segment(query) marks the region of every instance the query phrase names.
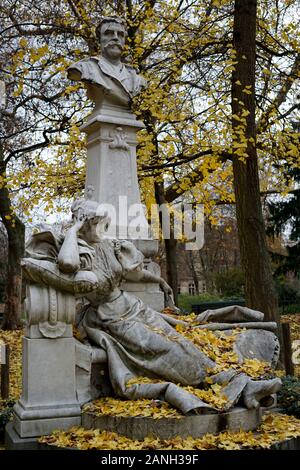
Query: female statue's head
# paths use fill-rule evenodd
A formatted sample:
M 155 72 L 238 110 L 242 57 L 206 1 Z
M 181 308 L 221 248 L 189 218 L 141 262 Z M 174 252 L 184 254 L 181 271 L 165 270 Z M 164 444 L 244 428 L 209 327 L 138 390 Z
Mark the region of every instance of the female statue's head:
M 81 224 L 80 228 L 78 232 L 78 236 L 87 242 L 92 244 L 99 242 L 103 238 L 105 233 L 108 229 L 110 223 L 110 219 L 107 213 L 108 212 L 104 212 L 100 205 L 95 201 L 84 199 L 80 199 L 74 201 L 71 207 L 72 215 L 72 219 L 74 224 Z

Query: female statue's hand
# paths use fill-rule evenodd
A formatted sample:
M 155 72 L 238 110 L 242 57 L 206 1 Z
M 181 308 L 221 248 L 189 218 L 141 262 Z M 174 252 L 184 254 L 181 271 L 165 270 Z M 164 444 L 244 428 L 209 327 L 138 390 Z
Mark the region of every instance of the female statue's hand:
M 172 296 L 173 294 L 172 288 L 171 288 L 165 280 L 161 278 L 159 283 L 160 287 L 164 293 L 166 297 Z
M 173 292 L 172 288 L 167 284 L 167 282 L 162 279 L 160 281 L 160 286 L 164 293 L 165 301 L 165 308 L 169 308 L 172 309 L 173 313 L 178 314 L 182 313 L 181 312 L 179 308 L 177 308 L 174 301 Z
M 73 230 L 77 233 L 81 230 L 87 220 L 87 218 L 86 216 L 82 216 L 78 218 L 72 227 L 72 231 Z

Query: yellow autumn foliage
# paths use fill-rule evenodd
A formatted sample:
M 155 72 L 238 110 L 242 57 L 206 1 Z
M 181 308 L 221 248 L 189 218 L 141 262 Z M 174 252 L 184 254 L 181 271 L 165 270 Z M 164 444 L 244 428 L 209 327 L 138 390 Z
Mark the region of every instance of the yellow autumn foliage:
M 127 400 L 117 399 L 110 397 L 104 397 L 106 398 L 101 398 L 89 403 L 83 407 L 83 411 L 92 413 L 98 416 L 138 417 L 150 417 L 155 419 L 170 418 L 175 418 L 179 419 L 184 416 L 176 409 L 167 403 L 162 401 L 149 399 Z
M 177 325 L 175 329 L 193 343 L 197 347 L 213 360 L 216 362 L 217 366 L 211 373 L 215 373 L 233 368 L 245 373 L 255 379 L 263 378 L 273 372 L 272 371 L 269 364 L 263 361 L 256 359 L 244 359 L 243 363 L 240 363 L 237 353 L 234 350 L 234 344 L 238 335 L 242 330 L 236 329 L 230 334 L 220 331 L 212 331 L 204 329 L 200 329 L 195 326 L 191 326 Z
M 22 384 L 22 342 L 23 330 L 8 331 L 4 331 L 0 329 L 0 342 L 10 346 L 10 373 L 9 377 L 10 379 L 9 388 L 10 396 L 10 400 L 16 400 L 20 397 Z M 0 409 L 5 406 L 5 402 L 0 402 Z
M 132 11 L 127 11 L 127 24 L 135 31 L 135 35 L 129 35 L 126 50 L 131 62 L 148 80 L 150 86 L 134 101 L 138 116 L 148 124 L 138 137 L 138 167 L 143 196 L 147 206 L 154 197 L 153 181 L 163 180 L 168 187 L 174 187 L 179 196 L 186 192 L 192 201 L 204 204 L 206 213 L 214 222 L 219 215 L 215 201 L 234 201 L 230 155 L 235 154 L 244 162 L 247 158 L 247 146 L 252 142 L 245 137 L 245 122 L 249 111 L 241 100 L 241 112 L 234 116 L 240 125 L 233 135 L 231 126 L 230 85 L 231 76 L 236 64 L 236 52 L 228 41 L 228 35 L 232 28 L 232 16 L 226 13 L 230 2 L 223 0 L 214 1 L 211 8 L 201 1 L 191 2 L 187 9 L 185 2 L 160 0 L 154 3 L 142 0 L 132 4 Z M 16 163 L 12 160 L 7 176 L 0 184 L 6 184 L 14 201 L 15 210 L 20 210 L 27 218 L 37 205 L 48 211 L 56 210 L 56 204 L 63 208 L 63 200 L 75 196 L 84 187 L 86 158 L 83 134 L 74 131 L 91 110 L 91 103 L 86 97 L 86 93 L 66 79 L 66 70 L 70 63 L 99 52 L 95 35 L 95 24 L 100 16 L 99 2 L 92 0 L 70 2 L 63 0 L 55 4 L 56 15 L 52 18 L 51 1 L 37 7 L 33 3 L 30 13 L 33 29 L 42 17 L 51 16 L 52 33 L 35 32 L 31 35 L 29 30 L 10 41 L 8 36 L 5 46 L 9 48 L 5 72 L 11 85 L 11 92 L 20 115 L 28 117 L 29 131 L 24 133 L 24 142 L 41 141 L 43 130 L 48 130 L 49 143 L 46 149 L 37 150 L 23 157 L 19 155 Z M 299 162 L 298 138 L 292 125 L 294 114 L 284 117 L 285 109 L 276 105 L 276 96 L 287 93 L 286 103 L 292 102 L 297 95 L 296 89 L 300 67 L 292 67 L 300 47 L 296 16 L 297 0 L 282 1 L 284 14 L 279 13 L 281 9 L 267 8 L 265 2 L 258 6 L 257 43 L 265 45 L 258 55 L 257 80 L 257 148 L 259 154 L 262 190 L 290 191 L 293 187 L 277 169 L 282 167 L 282 159 L 287 159 L 295 165 Z M 7 34 L 14 29 L 14 20 L 10 26 L 9 19 L 12 14 L 4 1 L 3 9 L 8 19 Z M 236 86 L 241 86 L 246 98 L 253 91 L 247 83 L 236 82 Z M 101 13 L 109 15 L 113 13 L 110 2 L 103 2 Z M 38 121 L 38 131 L 32 133 L 32 121 Z M 8 138 L 8 148 L 15 149 L 18 145 Z M 36 78 L 41 81 L 33 93 L 32 86 Z M 284 61 L 279 59 L 286 54 L 288 58 Z M 49 97 L 58 95 L 51 103 Z M 224 154 L 230 156 L 225 162 Z M 274 55 L 267 53 L 268 48 Z

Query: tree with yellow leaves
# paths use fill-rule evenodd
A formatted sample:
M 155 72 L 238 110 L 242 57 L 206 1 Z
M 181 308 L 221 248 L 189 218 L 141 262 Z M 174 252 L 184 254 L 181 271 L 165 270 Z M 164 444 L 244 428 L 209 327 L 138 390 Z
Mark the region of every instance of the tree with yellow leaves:
M 255 91 L 257 140 L 256 145 L 260 188 L 256 185 L 256 206 L 258 202 L 257 191 L 265 193 L 288 190 L 283 176 L 274 170 L 274 164 L 285 158 L 298 158 L 295 133 L 287 121 L 297 118 L 298 110 L 293 102 L 296 81 L 299 75 L 299 36 L 295 14 L 296 0 L 274 2 L 266 0 L 258 1 L 256 41 L 256 89 L 236 78 L 232 80 L 233 73 L 238 72 L 237 51 L 233 36 L 235 4 L 232 0 L 129 0 L 125 1 L 69 0 L 32 3 L 25 0 L 3 0 L 1 48 L 5 53 L 1 62 L 1 78 L 7 82 L 8 104 L 2 120 L 4 157 L 1 175 L 1 187 L 7 191 L 9 213 L 4 213 L 14 220 L 17 213 L 26 220 L 37 203 L 49 210 L 53 209 L 55 197 L 61 204 L 83 188 L 85 173 L 85 144 L 78 127 L 92 106 L 81 89 L 67 80 L 66 69 L 69 64 L 99 51 L 94 28 L 102 14 L 126 14 L 128 28 L 127 57 L 148 80 L 149 86 L 135 102 L 136 111 L 146 124 L 146 130 L 140 132 L 138 153 L 139 175 L 146 203 L 171 203 L 183 196 L 197 203 L 203 203 L 209 217 L 215 222 L 215 205 L 234 202 L 237 195 L 233 190 L 233 159 L 239 166 L 246 165 L 252 136 L 245 135 L 245 123 L 250 119 L 247 98 L 252 99 Z M 176 240 L 166 241 L 171 276 L 176 277 Z M 256 302 L 250 292 L 249 305 L 256 305 L 271 315 L 270 307 Z M 231 110 L 231 83 L 236 87 L 233 103 L 237 112 Z M 254 245 L 244 253 L 245 264 Z M 243 64 L 247 62 L 242 52 L 239 58 Z

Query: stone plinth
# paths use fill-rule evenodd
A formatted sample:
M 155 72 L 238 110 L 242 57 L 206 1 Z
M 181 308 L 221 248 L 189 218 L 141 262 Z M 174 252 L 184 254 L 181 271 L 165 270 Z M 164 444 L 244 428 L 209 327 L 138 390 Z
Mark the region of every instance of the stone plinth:
M 133 113 L 119 106 L 107 105 L 96 108 L 88 121 L 81 128 L 87 135 L 87 166 L 86 189 L 91 185 L 94 189 L 94 199 L 103 206 L 103 211 L 106 210 L 111 218 L 111 223 L 108 228 L 107 236 L 123 239 L 130 239 L 145 256 L 145 268 L 151 262 L 151 258 L 158 252 L 158 240 L 151 239 L 150 230 L 141 201 L 137 175 L 136 150 L 137 141 L 135 132 L 144 127 L 143 122 L 137 121 Z M 157 283 L 150 285 L 144 282 L 137 285 L 133 283 L 125 283 L 124 289 L 140 298 L 144 302 L 157 311 L 161 311 L 164 307 L 164 296 Z
M 67 429 L 75 425 L 80 425 L 80 407 L 76 398 L 75 375 L 75 346 L 73 337 L 62 337 L 54 339 L 23 337 L 23 380 L 22 395 L 14 408 L 14 429 L 21 438 L 29 438 L 51 433 L 54 429 Z
M 151 256 L 155 255 L 158 249 L 158 241 L 151 239 L 150 230 L 141 201 L 137 175 L 136 150 L 137 141 L 136 132 L 144 126 L 130 110 L 116 105 L 102 103 L 99 107 L 96 107 L 89 120 L 81 128 L 87 135 L 87 166 L 86 189 L 91 185 L 94 189 L 94 197 L 96 201 L 103 205 L 103 210 L 107 210 L 111 218 L 111 223 L 108 229 L 107 236 L 132 240 L 145 256 L 145 267 L 151 263 Z M 125 283 L 124 289 L 140 298 L 144 302 L 157 311 L 161 311 L 164 307 L 164 295 L 160 289 L 158 283 L 149 284 L 145 283 Z
M 109 204 L 112 208 L 106 207 L 112 220 L 107 234 L 121 239 L 149 239 L 149 228 L 141 201 L 137 175 L 136 150 L 137 142 L 136 131 L 144 127 L 143 123 L 137 120 L 134 114 L 120 106 L 110 104 L 96 109 L 88 121 L 81 128 L 87 135 L 87 165 L 86 188 L 91 185 L 94 187 L 94 199 L 105 206 Z M 135 230 L 138 224 L 141 230 Z
M 234 432 L 241 430 L 248 431 L 256 429 L 261 424 L 261 413 L 260 409 L 254 409 L 250 410 L 241 407 L 237 407 L 225 413 L 210 414 L 206 413 L 201 415 L 185 416 L 181 418 L 168 418 L 156 419 L 145 417 L 128 417 L 98 416 L 89 412 L 83 412 L 82 417 L 82 426 L 87 429 L 98 429 L 102 431 L 108 431 L 115 432 L 128 438 L 141 440 L 150 435 L 155 436 L 160 439 L 170 439 L 179 436 L 182 438 L 186 438 L 190 436 L 194 438 L 200 437 L 207 433 L 215 434 L 222 431 L 229 430 Z

